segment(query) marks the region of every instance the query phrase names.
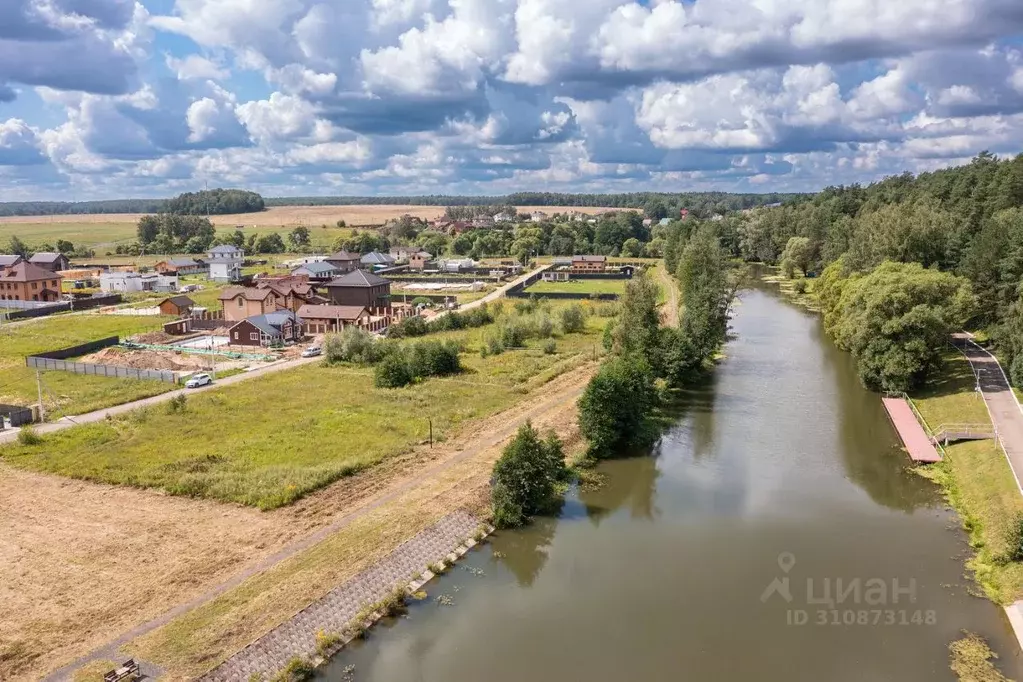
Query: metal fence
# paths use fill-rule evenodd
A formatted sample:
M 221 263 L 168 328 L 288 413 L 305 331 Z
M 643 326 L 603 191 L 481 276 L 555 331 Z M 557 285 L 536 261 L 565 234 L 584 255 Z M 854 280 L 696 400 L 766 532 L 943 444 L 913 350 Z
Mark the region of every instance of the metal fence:
M 177 377 L 175 372 L 166 370 L 137 369 L 128 367 L 77 362 L 33 356 L 26 358 L 26 365 L 32 369 L 55 371 L 65 371 L 78 374 L 127 379 L 150 380 L 160 381 L 168 383 L 177 383 Z

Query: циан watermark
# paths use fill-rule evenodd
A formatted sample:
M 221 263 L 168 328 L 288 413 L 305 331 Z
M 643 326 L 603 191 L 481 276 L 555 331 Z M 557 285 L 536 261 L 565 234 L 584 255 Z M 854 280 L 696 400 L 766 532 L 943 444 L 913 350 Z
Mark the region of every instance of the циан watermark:
M 917 587 L 915 578 L 911 578 L 905 586 L 896 578 L 889 581 L 879 578 L 821 578 L 807 577 L 804 583 L 789 577 L 796 564 L 796 557 L 788 551 L 777 556 L 782 575 L 773 579 L 762 592 L 760 600 L 764 604 L 779 599 L 794 607 L 786 610 L 786 624 L 798 626 L 810 625 L 837 626 L 887 625 L 891 626 L 934 625 L 937 621 L 936 611 L 911 608 L 917 602 Z

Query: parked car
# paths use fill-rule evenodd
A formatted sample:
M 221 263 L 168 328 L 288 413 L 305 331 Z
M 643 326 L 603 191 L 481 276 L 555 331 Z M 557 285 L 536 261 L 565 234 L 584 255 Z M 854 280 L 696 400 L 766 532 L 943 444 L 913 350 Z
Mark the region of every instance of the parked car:
M 308 358 L 317 357 L 321 355 L 322 351 L 321 347 L 317 346 L 311 346 L 303 351 L 301 355 L 304 358 Z
M 209 374 L 201 373 L 193 376 L 186 382 L 185 386 L 190 389 L 212 384 L 213 380 Z

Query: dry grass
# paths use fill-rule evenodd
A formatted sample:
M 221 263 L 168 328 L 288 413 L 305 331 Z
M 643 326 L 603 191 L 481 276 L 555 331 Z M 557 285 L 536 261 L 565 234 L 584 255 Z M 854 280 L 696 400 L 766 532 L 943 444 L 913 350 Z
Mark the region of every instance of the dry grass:
M 991 660 L 999 658 L 990 648 L 984 639 L 974 633 L 964 632 L 964 637 L 953 642 L 949 646 L 951 663 L 950 668 L 961 682 L 1010 682 L 994 665 Z

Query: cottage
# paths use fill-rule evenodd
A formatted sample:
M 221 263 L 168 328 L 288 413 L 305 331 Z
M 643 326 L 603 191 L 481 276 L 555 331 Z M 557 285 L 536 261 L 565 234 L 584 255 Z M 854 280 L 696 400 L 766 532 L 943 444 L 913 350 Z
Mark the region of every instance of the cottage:
M 327 257 L 324 261 L 335 266 L 342 273 L 346 273 L 358 269 L 360 265 L 360 255 L 342 250 Z
M 168 297 L 159 303 L 160 314 L 179 317 L 186 317 L 191 315 L 192 310 L 195 306 L 194 301 L 188 297 L 183 295 Z
M 429 252 L 423 251 L 418 251 L 410 255 L 409 260 L 409 269 L 421 271 L 426 269 L 428 263 L 434 257 Z
M 179 287 L 179 281 L 176 275 L 150 273 L 142 274 L 135 272 L 126 272 L 113 271 L 100 273 L 100 288 L 105 292 L 135 293 L 148 291 L 169 293 L 177 291 Z
M 56 272 L 62 270 L 66 270 L 70 268 L 70 262 L 68 258 L 61 253 L 45 252 L 41 252 L 33 255 L 28 261 L 32 264 L 46 269 L 52 272 Z
M 328 281 L 341 274 L 341 270 L 335 265 L 326 261 L 315 261 L 299 266 L 291 271 L 292 276 L 303 276 L 307 277 L 309 281 L 322 282 Z
M 390 267 L 394 265 L 395 259 L 390 255 L 374 251 L 366 254 L 360 258 L 360 262 L 363 268 L 371 270 Z
M 231 345 L 264 346 L 272 346 L 300 340 L 302 335 L 300 318 L 292 311 L 284 310 L 267 314 L 254 316 L 241 320 L 229 329 L 229 337 Z
M 158 262 L 154 267 L 156 271 L 162 274 L 193 275 L 200 275 L 208 273 L 208 267 L 204 262 L 190 258 L 175 258 Z
M 359 306 L 373 309 L 390 307 L 390 281 L 365 271 L 357 270 L 337 278 L 327 285 L 328 295 L 334 305 Z
M 271 288 L 235 287 L 229 287 L 224 289 L 218 298 L 223 307 L 224 319 L 228 321 L 240 321 L 255 316 L 263 315 L 275 312 L 286 307 L 285 302 L 279 294 Z
M 571 267 L 573 272 L 580 273 L 605 273 L 607 257 L 602 255 L 575 255 L 572 259 Z
M 281 278 L 277 280 L 262 281 L 257 283 L 257 288 L 269 288 L 278 294 L 278 305 L 296 312 L 302 305 L 328 302 L 325 298 L 317 294 L 313 286 L 303 279 L 296 278 Z
M 370 321 L 370 312 L 363 306 L 315 305 L 302 305 L 298 312 L 298 316 L 303 322 L 305 333 L 311 335 L 337 332 L 348 326 L 363 326 Z
M 530 218 L 532 222 L 542 222 L 548 219 L 548 215 L 541 211 L 534 211 Z
M 207 261 L 209 268 L 209 279 L 220 282 L 234 282 L 241 279 L 241 268 L 244 258 L 244 252 L 235 246 L 226 244 L 215 247 L 209 251 Z
M 568 271 L 560 270 L 549 270 L 542 273 L 542 280 L 546 282 L 567 282 L 570 278 L 570 274 Z
M 396 263 L 401 263 L 408 262 L 413 254 L 417 253 L 420 249 L 414 246 L 394 246 L 390 248 L 389 255 L 394 259 Z
M 0 272 L 7 268 L 11 267 L 22 261 L 24 259 L 19 255 L 12 255 L 0 254 Z
M 515 214 L 508 212 L 502 212 L 495 215 L 493 219 L 495 223 L 503 223 L 512 222 L 516 221 L 517 217 Z
M 0 301 L 5 300 L 51 302 L 58 301 L 61 297 L 61 276 L 49 270 L 25 261 L 21 260 L 15 264 L 0 271 Z

